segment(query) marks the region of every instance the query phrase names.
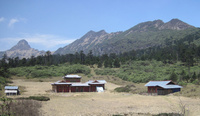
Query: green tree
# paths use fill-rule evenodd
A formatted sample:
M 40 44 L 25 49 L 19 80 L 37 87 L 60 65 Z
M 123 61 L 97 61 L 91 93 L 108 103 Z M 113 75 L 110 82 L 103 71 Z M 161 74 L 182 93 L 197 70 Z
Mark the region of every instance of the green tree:
M 94 57 L 91 49 L 87 55 L 87 56 L 86 60 L 87 64 L 92 65 L 94 64 Z
M 7 61 L 7 55 L 5 54 L 2 59 L 0 63 L 0 76 L 1 76 L 5 78 L 9 78 L 10 77 L 9 68 Z
M 186 75 L 185 70 L 181 70 L 183 71 L 180 73 L 179 81 L 183 81 L 183 79 L 184 79 Z
M 105 60 L 104 63 L 104 68 L 107 68 L 108 66 L 108 60 Z
M 194 72 L 190 80 L 192 82 L 196 80 L 197 78 L 197 76 L 195 72 Z
M 173 71 L 171 74 L 169 79 L 175 82 L 177 81 L 177 76 L 175 72 Z
M 98 68 L 101 68 L 102 66 L 102 61 L 99 61 L 98 64 Z
M 118 59 L 115 59 L 114 63 L 114 67 L 117 68 L 121 67 L 120 66 L 120 63 Z
M 51 64 L 52 58 L 51 60 L 52 56 L 50 51 L 47 51 L 45 55 L 45 65 L 49 65 L 47 66 L 51 65 Z
M 81 64 L 85 64 L 85 55 L 83 51 L 81 49 L 80 54 L 80 62 Z

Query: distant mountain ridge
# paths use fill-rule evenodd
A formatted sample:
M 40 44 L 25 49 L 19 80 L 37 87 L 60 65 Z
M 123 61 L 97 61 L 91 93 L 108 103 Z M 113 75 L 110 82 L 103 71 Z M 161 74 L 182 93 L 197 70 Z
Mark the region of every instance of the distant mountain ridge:
M 106 32 L 104 31 L 106 30 L 102 30 L 98 32 L 90 31 L 84 35 L 84 36 L 79 39 L 78 39 L 69 45 L 63 48 L 59 48 L 58 50 L 53 53 L 56 54 L 62 54 L 73 53 L 78 52 L 82 50 L 86 53 L 90 52 L 88 51 L 94 48 L 92 47 L 94 47 L 99 44 L 106 40 L 110 39 L 115 36 L 123 32 L 110 33 L 110 34 Z
M 2 58 L 5 53 L 7 56 L 7 57 L 12 58 L 19 57 L 19 59 L 26 58 L 30 58 L 32 56 L 36 57 L 42 55 L 46 54 L 45 53 L 45 51 L 39 51 L 30 47 L 30 46 L 26 40 L 20 40 L 17 44 L 10 49 L 6 51 L 0 53 L 0 59 Z
M 161 20 L 157 20 L 144 22 L 137 25 L 127 30 L 128 31 L 120 32 L 108 33 L 103 30 L 102 30 L 98 32 L 90 31 L 84 35 L 84 36 L 70 44 L 62 48 L 60 48 L 53 54 L 63 54 L 79 52 L 82 50 L 84 53 L 88 53 L 91 49 L 93 52 L 93 54 L 98 55 L 113 53 L 119 54 L 125 52 L 130 51 L 134 49 L 142 49 L 154 46 L 163 44 L 165 40 L 169 38 L 174 39 L 179 39 L 184 36 L 195 31 L 196 28 L 178 19 L 173 19 L 168 22 L 165 23 Z
M 123 31 L 108 33 L 104 30 L 101 30 L 97 32 L 93 31 L 90 31 L 83 36 L 72 43 L 62 48 L 60 48 L 53 53 L 56 54 L 62 54 L 60 55 L 71 53 L 73 54 L 77 52 L 84 51 L 85 54 L 89 53 L 90 50 L 92 50 L 94 55 L 98 55 L 114 53 L 119 54 L 125 52 L 132 51 L 130 50 L 144 49 L 150 47 L 164 45 L 166 39 L 170 40 L 175 40 L 180 39 L 196 31 L 198 29 L 197 28 L 186 23 L 178 19 L 173 19 L 168 22 L 165 23 L 161 20 L 157 20 L 144 22 L 140 23 L 129 29 L 123 32 Z M 42 55 L 43 55 L 47 52 L 43 51 L 39 51 L 30 47 L 30 46 L 26 40 L 20 40 L 17 44 L 10 49 L 6 51 L 0 52 L 0 59 L 2 58 L 4 54 L 11 58 L 19 57 L 20 59 L 25 58 L 29 58 L 32 56 L 36 57 Z

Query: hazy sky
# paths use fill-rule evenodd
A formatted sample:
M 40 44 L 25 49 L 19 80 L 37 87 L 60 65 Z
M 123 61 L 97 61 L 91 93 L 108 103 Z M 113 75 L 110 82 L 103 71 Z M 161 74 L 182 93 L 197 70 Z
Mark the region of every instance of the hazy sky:
M 103 29 L 108 32 L 124 31 L 142 22 L 155 20 L 160 19 L 167 22 L 174 18 L 177 18 L 187 23 L 196 27 L 200 27 L 200 0 L 0 0 L 0 51 L 8 50 L 9 49 L 16 44 L 19 40 L 24 39 L 28 41 L 31 46 L 36 49 L 43 50 L 49 50 L 54 51 L 61 47 L 65 46 L 77 39 L 78 39 L 91 30 L 95 31 L 99 31 Z

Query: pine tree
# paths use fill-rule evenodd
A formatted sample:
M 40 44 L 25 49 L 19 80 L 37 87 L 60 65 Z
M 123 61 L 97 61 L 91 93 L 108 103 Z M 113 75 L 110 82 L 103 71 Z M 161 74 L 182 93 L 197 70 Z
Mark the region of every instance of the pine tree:
M 171 74 L 169 79 L 175 82 L 177 81 L 177 76 L 175 72 L 173 70 L 172 74 Z
M 102 66 L 102 62 L 100 60 L 98 63 L 98 68 L 101 68 Z
M 120 66 L 120 63 L 118 59 L 115 59 L 114 63 L 114 67 L 117 68 L 121 67 Z

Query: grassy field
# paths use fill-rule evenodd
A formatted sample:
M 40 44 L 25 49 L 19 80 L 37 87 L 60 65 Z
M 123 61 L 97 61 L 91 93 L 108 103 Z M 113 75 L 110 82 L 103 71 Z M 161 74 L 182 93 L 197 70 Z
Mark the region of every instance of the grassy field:
M 96 75 L 93 77 L 88 78 L 88 77 L 83 75 L 83 81 L 90 79 L 106 79 L 108 82 L 106 85 L 106 91 L 103 93 L 85 93 L 87 92 L 81 93 L 55 93 L 51 92 L 51 83 L 63 79 L 60 77 L 53 77 L 49 79 L 48 78 L 42 79 L 34 79 L 18 78 L 14 79 L 12 85 L 17 85 L 23 87 L 23 91 L 22 95 L 16 97 L 25 97 L 37 95 L 41 95 L 50 97 L 50 101 L 42 102 L 42 107 L 40 110 L 40 114 L 43 116 L 51 116 L 53 115 L 60 116 L 105 116 L 119 115 L 142 116 L 150 116 L 154 114 L 165 113 L 169 113 L 173 112 L 176 113 L 180 113 L 181 109 L 180 104 L 184 104 L 186 108 L 187 113 L 191 116 L 197 116 L 200 112 L 200 98 L 193 99 L 195 98 L 181 97 L 173 95 L 161 96 L 154 96 L 144 95 L 129 93 L 119 93 L 114 91 L 115 88 L 122 86 L 130 85 L 134 85 L 133 89 L 134 91 L 134 87 L 137 91 L 143 91 L 141 92 L 147 91 L 143 83 L 139 84 L 135 84 L 131 82 L 127 82 L 115 77 L 109 76 L 100 76 Z
M 187 68 L 180 63 L 172 64 L 163 64 L 162 62 L 154 61 L 137 61 L 133 62 L 130 62 L 121 66 L 120 68 L 98 68 L 95 65 L 93 69 L 88 66 L 80 65 L 75 65 L 71 66 L 67 64 L 58 66 L 52 66 L 48 67 L 42 66 L 26 67 L 22 67 L 14 68 L 10 70 L 13 75 L 12 78 L 13 83 L 11 85 L 19 86 L 22 94 L 16 97 L 43 96 L 50 97 L 50 101 L 45 102 L 41 102 L 42 106 L 40 114 L 43 116 L 49 116 L 54 115 L 61 116 L 65 115 L 66 116 L 94 116 L 92 115 L 101 116 L 123 115 L 138 116 L 150 116 L 154 114 L 165 113 L 182 113 L 183 106 L 188 116 L 198 116 L 200 113 L 200 86 L 196 84 L 189 83 L 183 86 L 182 91 L 177 93 L 164 96 L 152 96 L 146 94 L 147 88 L 143 85 L 149 80 L 162 80 L 169 79 L 170 74 L 173 72 L 180 78 L 180 75 L 183 70 L 187 71 Z M 89 80 L 105 80 L 109 83 L 106 84 L 106 91 L 103 93 L 53 93 L 51 90 L 51 83 L 62 79 L 65 74 L 77 74 L 83 77 L 81 81 L 85 82 Z M 127 87 L 131 90 L 127 93 L 119 93 L 114 90 L 120 87 Z M 191 72 L 199 73 L 199 67 L 200 66 L 196 65 L 191 68 Z M 41 73 L 47 71 L 47 73 Z M 64 72 L 67 71 L 68 73 Z

